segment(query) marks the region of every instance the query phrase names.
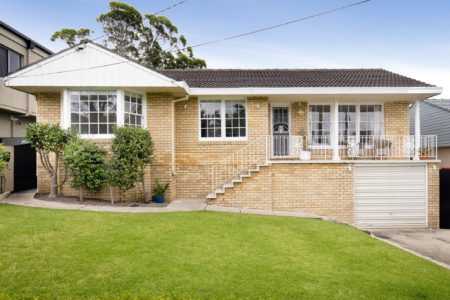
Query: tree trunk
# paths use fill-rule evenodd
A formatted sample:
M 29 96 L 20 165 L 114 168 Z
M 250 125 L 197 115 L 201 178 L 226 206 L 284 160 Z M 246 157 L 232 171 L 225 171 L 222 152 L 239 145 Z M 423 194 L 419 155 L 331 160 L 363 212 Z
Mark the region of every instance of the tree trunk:
M 112 204 L 116 203 L 115 202 L 114 195 L 114 191 L 112 186 L 109 186 L 110 192 L 111 205 Z
M 49 199 L 54 199 L 58 198 L 58 177 L 59 159 L 59 155 L 57 154 L 55 154 L 55 167 L 53 171 L 52 170 L 51 181 L 51 190 L 50 192 Z
M 80 188 L 80 202 L 83 202 L 84 200 L 84 189 L 82 188 Z
M 48 197 L 50 199 L 56 199 L 58 196 L 58 189 L 57 178 L 57 174 L 56 172 L 52 172 L 51 179 L 51 186 L 50 193 Z
M 145 178 L 143 178 L 142 182 L 142 186 L 143 194 L 144 202 L 148 201 L 147 200 L 147 195 L 145 183 Z

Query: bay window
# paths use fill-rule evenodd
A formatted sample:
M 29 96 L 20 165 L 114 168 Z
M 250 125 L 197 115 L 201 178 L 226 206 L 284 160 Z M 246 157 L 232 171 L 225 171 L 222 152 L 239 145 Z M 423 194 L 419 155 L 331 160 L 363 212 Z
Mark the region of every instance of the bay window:
M 83 136 L 100 137 L 111 137 L 114 132 L 114 128 L 118 126 L 145 127 L 146 122 L 145 101 L 141 95 L 122 91 L 64 91 L 62 110 L 63 108 L 63 116 L 61 120 L 63 128 L 71 128 L 74 132 Z
M 247 135 L 246 100 L 201 100 L 199 104 L 200 134 L 200 138 L 205 140 L 210 139 L 245 139 Z

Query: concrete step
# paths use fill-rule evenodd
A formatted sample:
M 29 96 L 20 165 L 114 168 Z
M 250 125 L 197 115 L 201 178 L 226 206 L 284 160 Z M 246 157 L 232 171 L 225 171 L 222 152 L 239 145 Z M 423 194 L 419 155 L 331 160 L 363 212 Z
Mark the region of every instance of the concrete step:
M 229 188 L 233 188 L 234 186 L 235 185 L 231 182 L 229 183 L 227 183 L 223 185 L 224 190 L 225 189 Z

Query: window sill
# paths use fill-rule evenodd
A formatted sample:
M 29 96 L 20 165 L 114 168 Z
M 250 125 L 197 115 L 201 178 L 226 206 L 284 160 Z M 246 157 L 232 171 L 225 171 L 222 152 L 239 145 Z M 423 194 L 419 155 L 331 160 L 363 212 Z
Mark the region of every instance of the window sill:
M 222 138 L 218 139 L 202 139 L 202 138 L 198 140 L 200 144 L 246 144 L 248 143 L 248 139 L 247 138 L 231 139 L 226 139 Z
M 114 138 L 114 135 L 112 134 L 79 134 L 80 138 L 85 139 L 94 139 L 92 140 L 101 139 L 110 139 Z

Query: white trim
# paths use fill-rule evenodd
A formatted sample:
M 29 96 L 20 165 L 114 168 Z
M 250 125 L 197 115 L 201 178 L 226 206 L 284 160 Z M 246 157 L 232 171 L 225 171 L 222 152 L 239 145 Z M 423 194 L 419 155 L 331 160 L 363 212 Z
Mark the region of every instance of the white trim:
M 117 97 L 116 116 L 116 122 L 118 127 L 124 126 L 124 107 L 125 91 L 123 90 L 117 90 L 116 93 Z
M 249 128 L 248 119 L 248 102 L 247 98 L 225 97 L 214 98 L 210 97 L 206 98 L 202 97 L 199 97 L 197 102 L 198 112 L 198 138 L 200 142 L 211 142 L 234 141 L 248 141 L 248 131 L 249 133 L 248 126 Z M 208 137 L 206 138 L 201 136 L 201 105 L 200 105 L 202 101 L 220 101 L 221 109 L 221 137 Z M 240 101 L 244 100 L 245 101 L 244 105 L 246 114 L 245 119 L 246 117 L 245 137 L 226 137 L 226 122 L 225 111 L 226 113 L 225 104 L 226 101 Z
M 328 87 L 314 88 L 310 87 L 302 88 L 263 88 L 265 87 L 257 88 L 194 88 L 190 87 L 190 95 L 197 96 L 231 95 L 298 95 L 296 94 L 310 95 L 323 94 L 321 95 L 344 94 L 431 94 L 436 95 L 442 93 L 443 89 L 442 87 Z

